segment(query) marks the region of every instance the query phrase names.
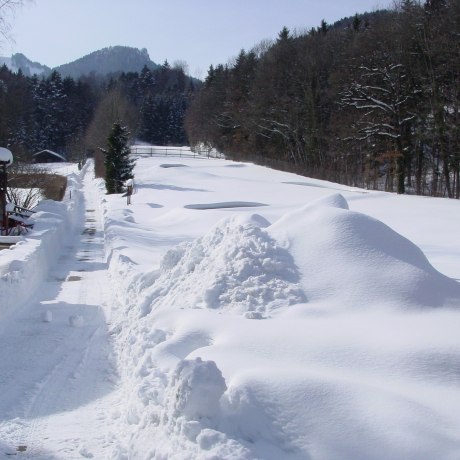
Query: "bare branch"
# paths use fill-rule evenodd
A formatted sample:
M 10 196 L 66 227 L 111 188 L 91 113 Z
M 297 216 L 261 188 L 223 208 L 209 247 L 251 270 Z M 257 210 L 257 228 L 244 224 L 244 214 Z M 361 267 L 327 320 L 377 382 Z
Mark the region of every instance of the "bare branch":
M 0 0 L 0 45 L 6 41 L 12 41 L 10 33 L 11 29 L 11 23 L 12 17 L 17 9 L 21 7 L 25 4 L 33 0 Z

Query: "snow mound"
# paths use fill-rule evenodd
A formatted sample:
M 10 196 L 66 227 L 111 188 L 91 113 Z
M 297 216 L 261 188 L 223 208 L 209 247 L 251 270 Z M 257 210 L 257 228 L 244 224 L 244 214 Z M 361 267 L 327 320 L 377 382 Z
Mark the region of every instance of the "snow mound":
M 220 409 L 219 401 L 227 388 L 226 384 L 221 372 L 217 367 L 214 361 L 203 361 L 200 357 L 193 360 L 183 360 L 179 362 L 173 373 L 167 392 L 168 393 L 165 416 L 167 420 L 174 420 L 183 415 L 187 420 L 199 420 L 203 418 L 211 418 L 217 415 Z
M 45 311 L 41 313 L 41 318 L 42 322 L 48 323 L 52 322 L 52 311 L 48 310 Z
M 316 200 L 312 202 L 307 205 L 308 208 L 315 207 L 322 207 L 327 206 L 342 209 L 348 210 L 349 206 L 347 201 L 340 193 L 335 193 L 321 198 Z
M 460 284 L 436 271 L 431 265 L 421 250 L 416 245 L 381 222 L 369 216 L 348 210 L 345 199 L 339 195 L 334 195 L 287 214 L 268 229 L 269 234 L 289 248 L 302 274 L 302 284 L 308 299 L 318 301 L 331 299 L 342 307 L 365 308 L 373 304 L 391 304 L 398 307 L 409 307 L 420 306 L 433 307 L 458 303 L 460 296 Z
M 291 254 L 270 237 L 264 228 L 270 224 L 260 215 L 241 215 L 220 221 L 204 236 L 190 243 L 183 244 L 167 252 L 161 262 L 160 275 L 146 295 L 141 307 L 142 314 L 147 314 L 154 308 L 163 305 L 168 307 L 174 305 L 182 307 L 220 309 L 234 310 L 240 313 L 255 312 L 260 314 L 248 316 L 252 318 L 258 318 L 279 308 L 306 301 L 305 296 L 299 284 L 299 275 Z
M 69 317 L 69 325 L 76 328 L 83 327 L 85 322 L 84 323 L 84 319 L 82 315 L 72 315 L 70 316 Z

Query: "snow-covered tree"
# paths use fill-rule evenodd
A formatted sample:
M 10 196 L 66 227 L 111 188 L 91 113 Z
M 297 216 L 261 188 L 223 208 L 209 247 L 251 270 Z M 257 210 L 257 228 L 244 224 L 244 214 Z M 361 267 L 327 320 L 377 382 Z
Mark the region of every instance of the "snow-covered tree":
M 105 167 L 106 171 L 105 178 L 106 188 L 108 194 L 119 193 L 123 192 L 125 183 L 128 179 L 133 178 L 133 170 L 135 163 L 129 156 L 130 152 L 129 145 L 129 131 L 119 122 L 115 122 L 108 138 L 107 146 L 107 150 L 103 150 L 105 157 Z
M 397 160 L 396 169 L 398 193 L 404 193 L 405 187 L 406 168 L 409 161 L 408 156 L 411 152 L 408 139 L 412 124 L 416 117 L 412 109 L 412 103 L 418 90 L 409 87 L 410 83 L 403 65 L 398 63 L 387 63 L 381 58 L 377 65 L 360 65 L 358 77 L 343 94 L 341 104 L 360 110 L 362 114 L 357 123 L 358 132 L 357 140 L 364 141 L 381 139 L 387 141 L 388 149 L 394 151 Z

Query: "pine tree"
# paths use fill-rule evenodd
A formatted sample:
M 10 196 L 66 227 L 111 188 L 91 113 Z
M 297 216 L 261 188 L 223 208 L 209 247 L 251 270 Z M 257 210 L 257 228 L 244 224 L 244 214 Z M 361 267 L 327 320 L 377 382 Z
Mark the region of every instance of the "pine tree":
M 129 139 L 129 133 L 126 128 L 119 122 L 115 122 L 108 138 L 108 146 L 107 150 L 103 150 L 105 157 L 105 166 L 106 170 L 105 179 L 107 194 L 121 193 L 124 189 L 124 184 L 128 179 L 133 178 L 133 169 L 135 164 L 133 160 L 129 158 L 130 151 L 128 143 Z

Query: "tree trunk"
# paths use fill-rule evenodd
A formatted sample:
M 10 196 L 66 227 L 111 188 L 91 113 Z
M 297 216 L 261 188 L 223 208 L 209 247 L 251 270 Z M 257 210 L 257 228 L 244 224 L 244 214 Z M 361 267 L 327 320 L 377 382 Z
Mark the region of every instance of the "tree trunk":
M 400 139 L 398 139 L 397 144 L 397 148 L 398 156 L 396 162 L 397 189 L 398 194 L 405 194 L 405 184 L 406 164 L 406 160 Z
M 416 194 L 418 195 L 422 195 L 423 191 L 422 190 L 422 186 L 423 164 L 423 147 L 424 146 L 420 145 L 417 150 L 416 159 Z

